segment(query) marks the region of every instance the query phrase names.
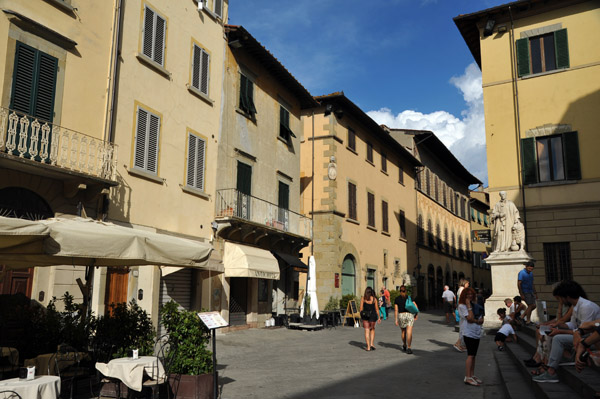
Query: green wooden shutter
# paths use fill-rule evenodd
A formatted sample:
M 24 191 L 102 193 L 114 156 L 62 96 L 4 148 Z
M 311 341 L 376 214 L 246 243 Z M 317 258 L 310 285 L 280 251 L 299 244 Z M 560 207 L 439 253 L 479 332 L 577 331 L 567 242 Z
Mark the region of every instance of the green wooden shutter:
M 39 52 L 39 58 L 37 85 L 37 90 L 35 94 L 35 99 L 33 116 L 52 122 L 54 114 L 54 104 L 56 85 L 56 80 L 58 68 L 58 60 L 55 58 L 46 54 Z
M 556 57 L 556 64 L 558 69 L 565 68 L 569 68 L 570 64 L 569 56 L 568 43 L 567 29 L 562 29 L 554 32 L 554 37 Z
M 522 163 L 523 175 L 523 183 L 528 184 L 537 183 L 537 162 L 536 157 L 535 138 L 526 138 L 521 140 Z
M 577 180 L 581 179 L 581 171 L 579 151 L 578 136 L 577 132 L 570 132 L 562 134 L 563 142 L 563 148 L 565 164 L 565 178 L 568 180 Z
M 531 74 L 530 73 L 529 46 L 529 38 L 520 39 L 516 40 L 517 64 L 518 76 L 520 77 Z
M 253 82 L 249 79 L 247 79 L 247 91 L 246 91 L 249 110 L 248 111 L 253 117 L 257 112 L 254 104 L 253 97 L 253 86 L 254 86 Z

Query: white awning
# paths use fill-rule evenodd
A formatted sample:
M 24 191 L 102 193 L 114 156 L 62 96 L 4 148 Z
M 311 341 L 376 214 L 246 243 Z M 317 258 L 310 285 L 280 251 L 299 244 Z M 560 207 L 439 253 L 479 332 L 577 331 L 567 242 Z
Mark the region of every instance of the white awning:
M 273 255 L 269 251 L 244 245 L 226 242 L 225 246 L 223 262 L 225 270 L 225 277 L 239 277 L 269 279 L 278 280 L 280 276 L 279 266 L 278 262 Z

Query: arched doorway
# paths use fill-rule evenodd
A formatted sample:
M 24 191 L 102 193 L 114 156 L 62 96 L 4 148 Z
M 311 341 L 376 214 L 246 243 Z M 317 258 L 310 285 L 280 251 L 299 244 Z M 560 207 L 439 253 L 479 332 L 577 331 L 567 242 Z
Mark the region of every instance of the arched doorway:
M 439 265 L 436 270 L 436 286 L 435 299 L 436 307 L 440 307 L 441 309 L 442 301 L 441 294 L 443 291 L 443 273 L 442 269 Z
M 30 190 L 19 187 L 8 187 L 0 190 L 0 216 L 25 219 L 30 220 L 40 220 L 53 217 L 54 213 L 46 201 L 41 196 Z M 0 281 L 0 294 L 5 294 L 9 295 L 21 293 L 31 299 L 31 295 L 33 276 L 33 268 L 16 270 L 6 270 L 3 281 Z M 3 271 L 4 266 L 0 264 L 0 271 Z
M 435 273 L 433 264 L 428 266 L 427 277 L 427 284 L 428 288 L 427 292 L 428 298 L 428 305 L 432 307 L 435 306 L 435 278 L 434 273 Z
M 351 255 L 347 255 L 344 260 L 342 266 L 342 296 L 350 294 L 355 295 L 356 293 L 356 288 L 355 281 L 356 283 L 355 267 L 355 263 L 354 259 Z

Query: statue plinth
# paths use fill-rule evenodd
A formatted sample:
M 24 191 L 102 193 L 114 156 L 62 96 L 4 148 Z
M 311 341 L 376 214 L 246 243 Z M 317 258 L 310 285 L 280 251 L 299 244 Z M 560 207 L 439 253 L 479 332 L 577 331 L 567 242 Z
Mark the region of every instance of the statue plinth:
M 518 273 L 522 270 L 528 262 L 533 262 L 534 260 L 526 251 L 516 251 L 492 252 L 489 257 L 485 259 L 486 263 L 490 265 L 492 282 L 492 295 L 486 299 L 485 306 L 485 313 L 484 328 L 500 328 L 501 322 L 497 314 L 498 308 L 506 308 L 504 301 L 507 298 L 512 298 L 519 295 L 518 284 Z M 533 312 L 532 317 L 532 321 L 536 322 L 538 318 L 537 312 Z

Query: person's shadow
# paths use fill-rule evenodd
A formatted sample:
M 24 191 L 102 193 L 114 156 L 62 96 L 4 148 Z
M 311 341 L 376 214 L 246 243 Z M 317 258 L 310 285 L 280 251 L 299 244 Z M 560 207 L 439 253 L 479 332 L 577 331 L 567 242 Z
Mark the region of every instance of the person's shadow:
M 400 345 L 395 343 L 391 343 L 381 342 L 382 341 L 378 342 L 378 345 L 382 347 L 387 348 L 398 350 L 402 350 L 402 345 Z
M 349 341 L 348 344 L 359 348 L 361 349 L 365 349 L 366 348 L 366 344 L 365 342 L 353 341 Z

